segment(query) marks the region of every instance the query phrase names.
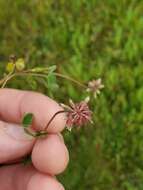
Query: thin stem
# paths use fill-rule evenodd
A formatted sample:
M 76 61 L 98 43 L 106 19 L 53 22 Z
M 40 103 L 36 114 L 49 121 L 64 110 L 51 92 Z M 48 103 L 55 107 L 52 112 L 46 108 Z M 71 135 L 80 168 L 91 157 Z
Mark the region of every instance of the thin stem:
M 1 88 L 4 88 L 8 81 L 14 77 L 17 76 L 23 76 L 27 75 L 36 76 L 43 77 L 47 77 L 47 75 L 45 74 L 39 73 L 35 73 L 31 71 L 33 70 L 24 70 L 26 71 L 18 72 L 14 73 L 9 75 L 9 76 L 6 77 L 6 79 L 2 79 L 0 82 L 0 83 L 4 83 L 3 84 Z M 74 83 L 79 85 L 80 86 L 84 88 L 87 88 L 87 86 L 72 78 L 65 75 L 58 73 L 54 72 L 52 73 L 56 75 L 55 76 L 63 78 L 68 80 Z
M 5 77 L 0 80 L 0 84 L 1 86 L 7 77 L 6 75 Z
M 51 117 L 51 118 L 44 129 L 44 131 L 46 131 L 53 120 L 58 114 L 67 112 L 69 111 L 62 110 L 57 112 Z
M 49 133 L 46 131 L 40 131 L 36 133 L 36 137 L 41 137 L 47 135 Z
M 4 88 L 9 79 L 15 72 L 16 65 L 14 63 L 14 67 L 12 71 L 7 75 L 6 76 L 2 81 L 1 84 L 2 82 L 2 87 L 0 88 Z
M 7 83 L 9 79 L 10 77 L 11 79 L 12 74 L 8 74 L 10 75 L 7 75 L 6 79 L 3 81 L 1 88 L 4 88 Z
M 87 88 L 87 86 L 76 80 L 72 78 L 65 75 L 59 73 L 53 72 L 55 75 L 55 76 L 63 78 L 75 83 L 84 88 Z
M 24 131 L 29 135 L 33 137 L 36 137 L 36 134 L 33 133 L 28 130 L 29 129 L 24 128 Z
M 6 79 L 2 79 L 0 82 L 1 83 L 3 83 L 1 88 L 4 88 L 8 81 L 17 76 L 23 76 L 27 75 L 36 76 L 45 77 L 45 75 L 41 74 L 32 73 L 24 72 L 19 72 L 12 74 L 7 77 Z
M 36 73 L 22 72 L 18 72 L 16 73 L 15 73 L 11 75 L 4 80 L 4 79 L 0 81 L 1 83 L 5 82 L 4 83 L 1 88 L 4 88 L 8 81 L 17 76 L 28 76 L 26 75 L 34 76 L 45 77 L 48 75 Z
M 52 73 L 55 75 L 55 76 L 63 78 L 68 80 L 72 82 L 77 84 L 82 87 L 87 88 L 87 86 L 76 80 L 72 78 L 62 74 L 55 72 Z M 36 76 L 47 77 L 47 75 L 39 73 L 33 73 L 32 70 L 26 70 L 28 71 L 24 71 L 24 73 L 35 74 L 35 76 L 38 75 Z
M 61 110 L 57 112 L 51 117 L 51 118 L 44 129 L 44 130 L 39 131 L 35 133 L 35 134 L 30 132 L 27 128 L 24 128 L 24 131 L 31 136 L 35 137 L 39 137 L 44 136 L 48 134 L 47 130 L 49 126 L 54 119 L 58 114 L 67 112 L 69 111 Z

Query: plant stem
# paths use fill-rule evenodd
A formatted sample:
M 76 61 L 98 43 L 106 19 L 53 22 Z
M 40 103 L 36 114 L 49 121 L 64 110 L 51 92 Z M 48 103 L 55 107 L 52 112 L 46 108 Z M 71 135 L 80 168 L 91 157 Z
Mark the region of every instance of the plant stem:
M 30 70 L 25 70 L 25 71 L 13 73 L 13 74 L 11 73 L 5 77 L 6 78 L 0 80 L 0 84 L 2 84 L 2 87 L 0 88 L 4 88 L 8 81 L 12 79 L 14 77 L 18 76 L 22 76 L 29 75 L 34 76 L 45 77 L 43 78 L 47 77 L 48 72 L 47 74 L 39 73 L 35 73 Z M 53 73 L 55 76 L 63 78 L 68 80 L 84 88 L 87 88 L 87 86 L 72 78 L 65 75 L 59 73 L 53 72 Z
M 9 74 L 9 76 L 8 74 L 5 80 L 4 79 L 1 87 L 2 88 L 4 88 L 7 83 L 10 79 L 12 75 L 13 74 Z
M 35 134 L 31 132 L 26 128 L 24 128 L 24 131 L 29 135 L 33 137 L 36 137 L 36 132 Z
M 75 83 L 84 88 L 87 88 L 87 86 L 76 80 L 72 78 L 62 74 L 54 72 L 55 76 L 63 78 Z
M 0 80 L 0 85 L 2 85 L 5 80 L 7 76 L 3 78 Z
M 47 130 L 49 126 L 54 119 L 58 114 L 67 112 L 69 111 L 61 110 L 57 112 L 56 112 L 51 118 L 44 129 L 44 130 L 39 131 L 34 133 L 30 132 L 27 128 L 24 128 L 24 131 L 29 135 L 36 138 L 37 137 L 39 137 L 44 136 L 48 134 Z
M 15 73 L 16 65 L 14 63 L 14 67 L 12 71 L 6 75 L 7 76 L 3 78 L 0 82 L 1 85 L 2 83 L 2 87 L 0 88 L 4 88 L 9 79 L 10 77 L 11 79 L 11 76 Z
M 49 121 L 44 129 L 44 131 L 46 131 L 53 120 L 58 114 L 67 112 L 69 111 L 62 110 L 57 112 L 56 112 Z

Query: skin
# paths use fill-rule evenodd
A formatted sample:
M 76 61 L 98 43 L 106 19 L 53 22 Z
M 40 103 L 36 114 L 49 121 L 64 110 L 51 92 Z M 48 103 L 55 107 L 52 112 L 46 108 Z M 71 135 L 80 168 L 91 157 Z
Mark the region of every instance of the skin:
M 22 118 L 25 113 L 30 112 L 34 114 L 34 119 L 32 127 L 37 130 L 44 128 L 52 116 L 58 111 L 62 109 L 57 103 L 46 96 L 38 93 L 11 89 L 0 89 L 0 164 L 8 164 L 10 165 L 0 166 L 0 190 L 40 190 L 38 189 L 47 190 L 64 190 L 64 188 L 56 179 L 55 175 L 56 175 L 64 171 L 68 163 L 69 159 L 69 155 L 62 136 L 60 133 L 65 127 L 65 117 L 64 113 L 57 115 L 48 128 L 49 135 L 47 137 L 36 139 L 24 133 L 24 132 L 20 124 Z M 18 160 L 31 152 L 32 158 L 32 164 L 25 166 L 22 163 L 16 164 Z

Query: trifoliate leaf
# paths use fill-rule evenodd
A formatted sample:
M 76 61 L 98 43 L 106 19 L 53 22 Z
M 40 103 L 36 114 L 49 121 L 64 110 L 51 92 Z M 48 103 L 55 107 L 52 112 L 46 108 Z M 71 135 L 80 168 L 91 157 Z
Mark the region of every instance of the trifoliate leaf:
M 24 70 L 25 66 L 25 62 L 23 58 L 20 58 L 16 61 L 15 66 L 16 64 L 16 68 L 19 72 L 20 71 Z
M 26 128 L 30 127 L 32 124 L 33 118 L 33 114 L 31 113 L 26 113 L 23 118 L 22 123 L 23 127 Z

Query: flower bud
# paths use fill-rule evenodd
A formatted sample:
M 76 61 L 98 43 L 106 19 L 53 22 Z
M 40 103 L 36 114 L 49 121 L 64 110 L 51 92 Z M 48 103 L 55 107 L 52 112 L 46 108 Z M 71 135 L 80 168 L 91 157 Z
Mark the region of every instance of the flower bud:
M 15 66 L 16 64 L 16 68 L 19 72 L 20 71 L 24 70 L 25 66 L 25 62 L 23 58 L 20 58 L 16 61 Z
M 6 67 L 6 71 L 9 73 L 13 72 L 15 66 L 13 62 L 8 62 L 7 66 Z

